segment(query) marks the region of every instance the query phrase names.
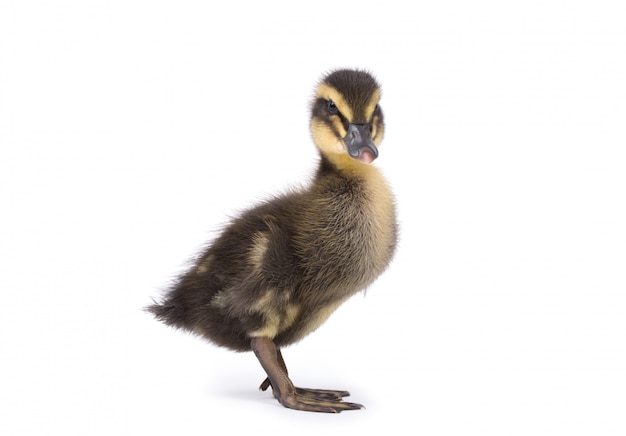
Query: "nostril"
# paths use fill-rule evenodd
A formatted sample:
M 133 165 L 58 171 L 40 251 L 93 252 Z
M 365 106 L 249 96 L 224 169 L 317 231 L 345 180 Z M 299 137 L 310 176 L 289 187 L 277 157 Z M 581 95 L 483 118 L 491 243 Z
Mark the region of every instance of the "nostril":
M 354 125 L 350 125 L 349 127 L 347 136 L 351 142 L 357 142 L 361 140 L 361 133 L 358 128 Z

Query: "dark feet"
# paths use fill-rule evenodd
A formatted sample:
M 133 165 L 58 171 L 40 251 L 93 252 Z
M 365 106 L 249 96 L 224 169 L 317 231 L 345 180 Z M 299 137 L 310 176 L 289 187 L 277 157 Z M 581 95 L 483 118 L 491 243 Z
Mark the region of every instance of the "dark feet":
M 329 394 L 330 391 L 306 389 L 296 388 L 296 392 L 278 396 L 275 390 L 274 395 L 281 404 L 286 407 L 298 410 L 331 413 L 338 413 L 345 410 L 356 410 L 364 408 L 361 404 L 346 402 L 342 401 L 341 397 Z
M 303 410 L 332 413 L 337 413 L 346 410 L 357 410 L 365 407 L 360 404 L 341 401 L 345 397 L 350 395 L 348 391 L 331 390 L 313 389 L 294 387 L 295 391 L 291 396 L 294 398 L 285 398 L 284 401 L 279 398 L 275 390 L 272 391 L 278 401 L 286 407 Z M 272 385 L 268 378 L 260 385 L 260 390 L 264 391 Z
M 271 386 L 275 398 L 285 407 L 298 410 L 331 413 L 338 413 L 345 410 L 356 410 L 364 408 L 361 404 L 344 402 L 343 397 L 349 396 L 349 392 L 345 391 L 298 388 L 294 386 L 288 376 L 285 363 L 280 352 L 269 338 L 253 338 L 252 343 L 252 348 L 269 377 L 261 384 L 260 389 L 264 391 Z

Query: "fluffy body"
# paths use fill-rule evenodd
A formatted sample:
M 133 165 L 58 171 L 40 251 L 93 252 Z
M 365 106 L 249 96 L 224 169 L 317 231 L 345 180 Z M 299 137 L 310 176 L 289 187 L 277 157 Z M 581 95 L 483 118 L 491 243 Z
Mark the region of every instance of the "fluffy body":
M 297 341 L 321 325 L 342 302 L 367 286 L 385 269 L 391 258 L 395 247 L 395 222 L 391 192 L 378 172 L 372 167 L 367 174 L 343 175 L 323 158 L 314 183 L 304 191 L 277 197 L 247 211 L 234 220 L 169 291 L 163 303 L 151 307 L 159 319 L 170 325 L 192 331 L 219 345 L 239 351 L 250 351 L 250 338 L 256 336 L 269 336 L 279 348 Z

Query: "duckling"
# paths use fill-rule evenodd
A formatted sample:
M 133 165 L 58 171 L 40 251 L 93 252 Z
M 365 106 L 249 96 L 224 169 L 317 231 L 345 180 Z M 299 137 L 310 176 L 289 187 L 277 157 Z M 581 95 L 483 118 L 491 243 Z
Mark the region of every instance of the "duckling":
M 285 407 L 299 410 L 334 413 L 363 408 L 360 404 L 342 401 L 348 391 L 298 388 L 290 380 L 280 349 L 298 341 L 316 329 L 347 299 L 372 283 L 388 266 L 395 250 L 397 235 L 394 199 L 390 187 L 381 173 L 372 163 L 377 158 L 384 131 L 383 114 L 379 104 L 381 89 L 375 78 L 366 71 L 342 69 L 327 74 L 318 84 L 311 107 L 310 130 L 320 156 L 317 170 L 311 183 L 305 189 L 280 195 L 249 209 L 233 220 L 166 293 L 162 301 L 147 308 L 162 322 L 194 333 L 217 345 L 237 351 L 253 351 L 267 375 L 259 389 L 264 390 L 271 386 L 274 397 Z

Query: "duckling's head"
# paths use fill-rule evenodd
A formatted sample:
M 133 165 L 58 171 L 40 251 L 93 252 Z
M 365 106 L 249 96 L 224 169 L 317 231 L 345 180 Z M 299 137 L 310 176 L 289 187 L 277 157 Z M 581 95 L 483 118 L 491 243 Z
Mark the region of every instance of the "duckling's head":
M 332 72 L 322 79 L 317 88 L 312 106 L 311 129 L 313 140 L 323 155 L 332 162 L 341 167 L 370 164 L 378 157 L 378 147 L 382 140 L 384 132 L 383 114 L 379 104 L 381 93 L 380 87 L 374 77 L 365 71 L 341 69 Z

